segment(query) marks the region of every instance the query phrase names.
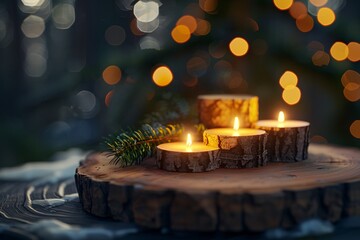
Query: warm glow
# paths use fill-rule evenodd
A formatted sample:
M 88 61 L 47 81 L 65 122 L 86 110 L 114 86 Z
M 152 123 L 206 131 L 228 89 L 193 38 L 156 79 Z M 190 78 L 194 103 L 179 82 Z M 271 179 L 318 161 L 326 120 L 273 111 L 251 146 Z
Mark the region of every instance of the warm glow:
M 312 30 L 314 26 L 314 21 L 312 17 L 310 15 L 306 14 L 307 15 L 302 15 L 298 18 L 296 20 L 296 25 L 298 29 L 302 32 L 308 32 Z
M 317 7 L 320 7 L 325 5 L 328 1 L 329 0 L 310 0 L 311 4 Z
M 190 29 L 187 26 L 183 25 L 178 25 L 174 27 L 171 33 L 171 35 L 174 41 L 178 43 L 184 43 L 188 41 L 190 39 L 191 35 Z
M 285 120 L 285 116 L 283 111 L 280 111 L 278 117 L 278 121 L 279 123 L 283 123 Z
M 229 43 L 229 48 L 232 53 L 236 56 L 241 56 L 245 55 L 248 51 L 249 49 L 249 45 L 247 41 L 244 38 L 236 37 Z
M 299 88 L 295 86 L 289 86 L 285 88 L 282 94 L 282 97 L 285 102 L 290 105 L 292 105 L 296 104 L 300 101 L 301 97 L 301 92 Z
M 350 128 L 350 131 L 353 137 L 354 136 L 356 138 L 360 139 L 360 120 L 356 120 L 351 124 Z
M 103 71 L 102 76 L 105 82 L 110 85 L 113 85 L 119 82 L 121 78 L 121 69 L 118 67 L 114 65 L 110 65 L 112 66 L 109 66 Z
M 342 61 L 346 59 L 348 57 L 349 51 L 348 47 L 345 43 L 341 42 L 335 42 L 332 46 L 330 50 L 330 53 L 333 58 L 338 61 Z
M 291 86 L 296 86 L 298 82 L 298 78 L 296 74 L 294 72 L 290 71 L 285 71 L 283 75 L 280 78 L 279 83 L 281 86 L 281 87 L 285 89 L 286 87 Z
M 152 78 L 154 82 L 157 86 L 164 87 L 168 85 L 172 82 L 173 78 L 173 75 L 170 69 L 166 66 L 160 66 L 162 67 L 158 67 L 153 73 Z
M 353 62 L 356 62 L 360 60 L 360 44 L 356 42 L 350 42 L 348 45 L 349 54 L 348 55 L 348 59 Z
M 286 10 L 290 8 L 293 3 L 293 0 L 273 0 L 274 5 L 280 10 Z
M 320 8 L 317 14 L 317 19 L 320 24 L 324 26 L 328 26 L 332 24 L 335 21 L 336 17 L 336 16 L 333 10 L 329 8 L 325 7 L 321 8 Z
M 180 17 L 176 24 L 177 25 L 182 25 L 187 26 L 190 31 L 190 33 L 192 33 L 196 30 L 197 26 L 197 22 L 195 18 L 194 17 L 189 15 L 185 15 L 185 16 Z
M 303 2 L 297 1 L 296 3 L 295 1 L 289 10 L 291 16 L 295 19 L 297 19 L 301 17 L 302 16 L 307 15 L 307 8 Z
M 240 126 L 239 119 L 238 117 L 235 117 L 234 121 L 234 125 L 233 128 L 235 131 L 239 130 Z
M 192 138 L 190 133 L 187 134 L 186 147 L 189 148 L 190 148 L 192 144 Z

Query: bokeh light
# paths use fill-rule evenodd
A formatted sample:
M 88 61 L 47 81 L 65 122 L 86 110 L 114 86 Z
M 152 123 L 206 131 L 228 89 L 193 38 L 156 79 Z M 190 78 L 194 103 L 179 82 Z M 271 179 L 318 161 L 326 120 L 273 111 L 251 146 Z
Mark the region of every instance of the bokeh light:
M 310 3 L 315 6 L 318 7 L 324 6 L 328 1 L 329 0 L 309 0 Z
M 105 38 L 108 44 L 115 46 L 119 46 L 120 45 L 124 42 L 126 35 L 125 30 L 120 26 L 115 25 L 108 27 L 105 33 Z
M 330 50 L 330 53 L 333 58 L 338 61 L 342 61 L 346 59 L 348 57 L 349 51 L 348 47 L 345 43 L 341 42 L 335 42 L 332 46 Z
M 216 43 L 213 43 L 209 45 L 209 54 L 214 58 L 219 59 L 223 57 L 226 53 L 226 49 L 224 45 Z
M 193 33 L 196 35 L 198 35 L 203 36 L 208 34 L 211 30 L 211 25 L 208 21 L 201 19 L 197 19 L 197 27 L 195 32 Z
M 280 10 L 285 10 L 289 9 L 292 5 L 293 4 L 293 0 L 273 0 L 274 5 Z
M 8 32 L 6 23 L 1 19 L 0 20 L 0 43 L 6 38 L 7 32 Z
M 247 41 L 243 38 L 239 37 L 235 37 L 229 44 L 229 48 L 233 55 L 238 56 L 243 56 L 247 53 L 249 49 L 249 45 Z
M 341 81 L 343 86 L 345 87 L 350 83 L 355 83 L 359 85 L 360 85 L 360 75 L 357 71 L 353 70 L 346 70 L 342 76 Z
M 77 108 L 83 112 L 88 113 L 94 110 L 94 109 L 96 105 L 96 98 L 94 94 L 89 91 L 85 90 L 81 90 L 83 91 L 78 92 L 75 97 L 75 104 Z
M 137 36 L 145 35 L 144 34 L 144 33 L 138 29 L 137 25 L 137 21 L 138 22 L 136 18 L 134 18 L 130 23 L 130 29 L 133 34 Z
M 110 66 L 109 66 L 103 71 L 102 76 L 104 80 L 107 84 L 112 85 L 117 84 L 121 79 L 122 74 L 121 70 L 118 66 L 112 65 Z
M 44 2 L 44 0 L 21 0 L 24 5 L 30 7 L 37 7 L 41 6 Z
M 197 27 L 197 21 L 194 17 L 189 15 L 185 15 L 180 18 L 179 19 L 176 24 L 177 25 L 182 25 L 187 26 L 190 32 L 191 33 L 195 32 L 195 31 Z
M 72 4 L 64 3 L 60 3 L 53 8 L 52 13 L 52 17 L 55 27 L 59 29 L 67 29 L 71 27 L 75 21 L 75 10 Z
M 202 10 L 206 12 L 210 13 L 215 11 L 217 7 L 217 0 L 199 0 L 199 5 Z
M 291 86 L 286 87 L 283 92 L 282 95 L 283 100 L 288 104 L 290 105 L 294 105 L 298 103 L 300 101 L 301 97 L 301 92 L 299 88 L 295 86 L 289 85 Z
M 279 82 L 280 86 L 284 89 L 291 86 L 296 86 L 298 82 L 298 78 L 296 74 L 294 72 L 290 71 L 285 71 L 281 77 L 280 76 Z
M 150 49 L 159 50 L 161 49 L 159 41 L 154 37 L 148 36 L 146 36 L 141 39 L 139 44 L 141 49 Z
M 360 100 L 360 85 L 352 82 L 348 84 L 347 84 L 344 89 L 343 92 L 344 95 L 347 100 L 351 102 L 356 102 Z
M 302 15 L 298 18 L 296 20 L 296 25 L 298 29 L 302 32 L 308 32 L 312 30 L 314 26 L 314 23 L 313 19 L 310 15 L 306 14 L 307 15 Z
M 297 19 L 301 17 L 302 16 L 307 15 L 307 8 L 303 2 L 297 1 L 293 3 L 289 10 L 290 15 L 295 19 Z
M 329 64 L 330 60 L 330 55 L 325 52 L 321 50 L 319 50 L 314 53 L 312 57 L 312 61 L 315 66 L 319 66 L 319 67 L 323 66 L 327 66 Z
M 25 72 L 28 76 L 33 77 L 39 77 L 43 76 L 46 71 L 47 67 L 47 59 L 41 54 L 37 52 L 31 52 L 26 54 L 25 62 L 24 67 Z
M 135 16 L 137 19 L 138 20 L 145 23 L 150 22 L 154 20 L 158 17 L 159 13 L 159 4 L 155 1 L 147 1 L 139 0 L 134 6 L 133 12 Z
M 335 21 L 336 17 L 336 16 L 333 10 L 329 8 L 325 7 L 321 8 L 320 8 L 317 14 L 317 19 L 320 24 L 324 26 L 328 26 L 332 24 Z
M 194 77 L 190 78 L 188 78 L 184 79 L 183 83 L 185 86 L 190 88 L 195 87 L 198 83 L 198 78 Z
M 114 91 L 115 90 L 112 90 L 108 92 L 105 97 L 105 105 L 108 107 L 110 104 Z
M 313 143 L 324 144 L 328 142 L 326 138 L 322 136 L 318 135 L 315 135 L 311 137 L 310 142 Z
M 259 24 L 255 20 L 251 18 L 247 18 L 246 21 L 246 23 L 251 30 L 255 32 L 259 31 Z
M 191 33 L 188 27 L 184 25 L 178 25 L 174 27 L 171 33 L 171 35 L 174 41 L 181 44 L 186 42 L 190 39 L 191 35 Z
M 360 100 L 360 74 L 354 70 L 348 70 L 343 73 L 341 80 L 342 84 L 344 87 L 343 93 L 346 99 L 351 102 L 355 102 Z
M 355 120 L 350 126 L 350 132 L 353 137 L 360 139 L 360 120 Z
M 190 75 L 194 77 L 199 77 L 205 74 L 207 70 L 208 65 L 206 61 L 203 58 L 199 57 L 194 57 L 187 61 L 186 67 L 189 74 Z
M 309 50 L 313 53 L 320 50 L 320 51 L 324 51 L 324 46 L 321 42 L 317 41 L 314 41 L 314 40 L 310 42 L 307 47 L 308 47 Z
M 38 16 L 32 15 L 31 15 L 24 19 L 24 20 L 22 24 L 21 25 L 21 29 L 24 35 L 29 38 L 36 38 L 42 35 L 45 29 L 45 23 L 44 19 Z
M 236 70 L 231 72 L 231 76 L 230 74 L 229 77 L 223 79 L 225 84 L 227 88 L 232 90 L 237 89 L 239 89 L 243 83 L 245 87 L 246 85 L 245 80 L 244 80 L 242 75 L 238 70 L 237 72 Z
M 356 42 L 350 42 L 348 45 L 348 51 L 349 51 L 348 55 L 348 59 L 353 62 L 356 62 L 360 60 L 360 44 Z
M 157 86 L 162 87 L 168 86 L 172 81 L 173 79 L 173 75 L 170 69 L 166 66 L 160 66 L 154 71 L 152 77 L 153 81 Z
M 151 33 L 155 31 L 159 26 L 160 22 L 159 18 L 157 18 L 152 21 L 148 22 L 144 22 L 137 20 L 136 21 L 136 27 L 142 32 L 147 33 Z

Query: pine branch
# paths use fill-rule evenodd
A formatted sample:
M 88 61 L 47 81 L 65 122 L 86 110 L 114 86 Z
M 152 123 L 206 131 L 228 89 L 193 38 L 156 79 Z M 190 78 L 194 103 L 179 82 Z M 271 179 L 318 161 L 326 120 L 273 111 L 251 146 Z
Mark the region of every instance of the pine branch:
M 118 134 L 112 135 L 105 139 L 105 144 L 110 157 L 111 155 L 113 158 L 110 163 L 119 165 L 120 167 L 124 167 L 134 165 L 138 165 L 147 157 L 153 156 L 157 145 L 165 142 L 169 142 L 178 140 L 183 131 L 183 126 L 179 124 L 170 124 L 165 126 L 161 125 L 155 126 L 151 126 L 147 124 L 143 124 L 141 129 L 135 130 L 122 131 Z

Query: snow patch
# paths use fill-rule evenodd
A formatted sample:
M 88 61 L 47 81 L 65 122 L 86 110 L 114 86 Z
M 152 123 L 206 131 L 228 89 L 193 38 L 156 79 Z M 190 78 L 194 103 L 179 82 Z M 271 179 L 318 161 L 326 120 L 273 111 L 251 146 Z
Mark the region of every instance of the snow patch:
M 81 240 L 96 239 L 116 239 L 123 236 L 134 233 L 138 232 L 138 229 L 134 228 L 130 228 L 118 230 L 114 229 L 109 229 L 98 227 L 82 227 L 72 226 L 57 220 L 42 220 L 32 224 L 24 226 L 26 230 L 42 239 L 66 240 L 77 239 Z
M 66 203 L 66 202 L 75 201 L 79 201 L 78 195 L 77 193 L 73 193 L 73 194 L 66 195 L 62 198 L 56 198 L 42 199 L 32 200 L 31 203 L 33 205 L 38 205 L 46 208 L 50 208 L 62 205 Z
M 64 152 L 60 152 L 56 154 L 53 158 L 54 161 L 48 162 L 38 162 L 28 163 L 18 167 L 12 168 L 4 168 L 0 170 L 0 180 L 19 181 L 34 181 L 33 185 L 37 186 L 46 183 L 55 183 L 63 179 L 69 178 L 73 178 L 75 172 L 75 168 L 79 166 L 79 162 L 84 159 L 87 153 L 79 149 L 71 149 Z
M 311 219 L 300 224 L 296 229 L 292 230 L 287 230 L 279 228 L 271 230 L 268 230 L 265 234 L 267 238 L 275 239 L 290 238 L 298 238 L 308 236 L 313 236 L 327 234 L 331 233 L 334 231 L 334 227 L 330 222 L 321 220 L 319 219 Z

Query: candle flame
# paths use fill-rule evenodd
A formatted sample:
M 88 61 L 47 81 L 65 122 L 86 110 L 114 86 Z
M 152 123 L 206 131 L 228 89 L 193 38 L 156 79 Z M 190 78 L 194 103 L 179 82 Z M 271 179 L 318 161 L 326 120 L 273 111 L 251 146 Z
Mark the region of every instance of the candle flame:
M 236 131 L 239 130 L 240 125 L 239 120 L 238 116 L 237 118 L 236 116 L 234 120 L 234 125 L 233 129 Z
M 285 120 L 285 116 L 283 111 L 280 111 L 278 117 L 278 121 L 279 123 L 283 123 Z
M 191 147 L 192 143 L 192 138 L 190 133 L 188 133 L 187 136 L 186 147 L 189 148 Z

